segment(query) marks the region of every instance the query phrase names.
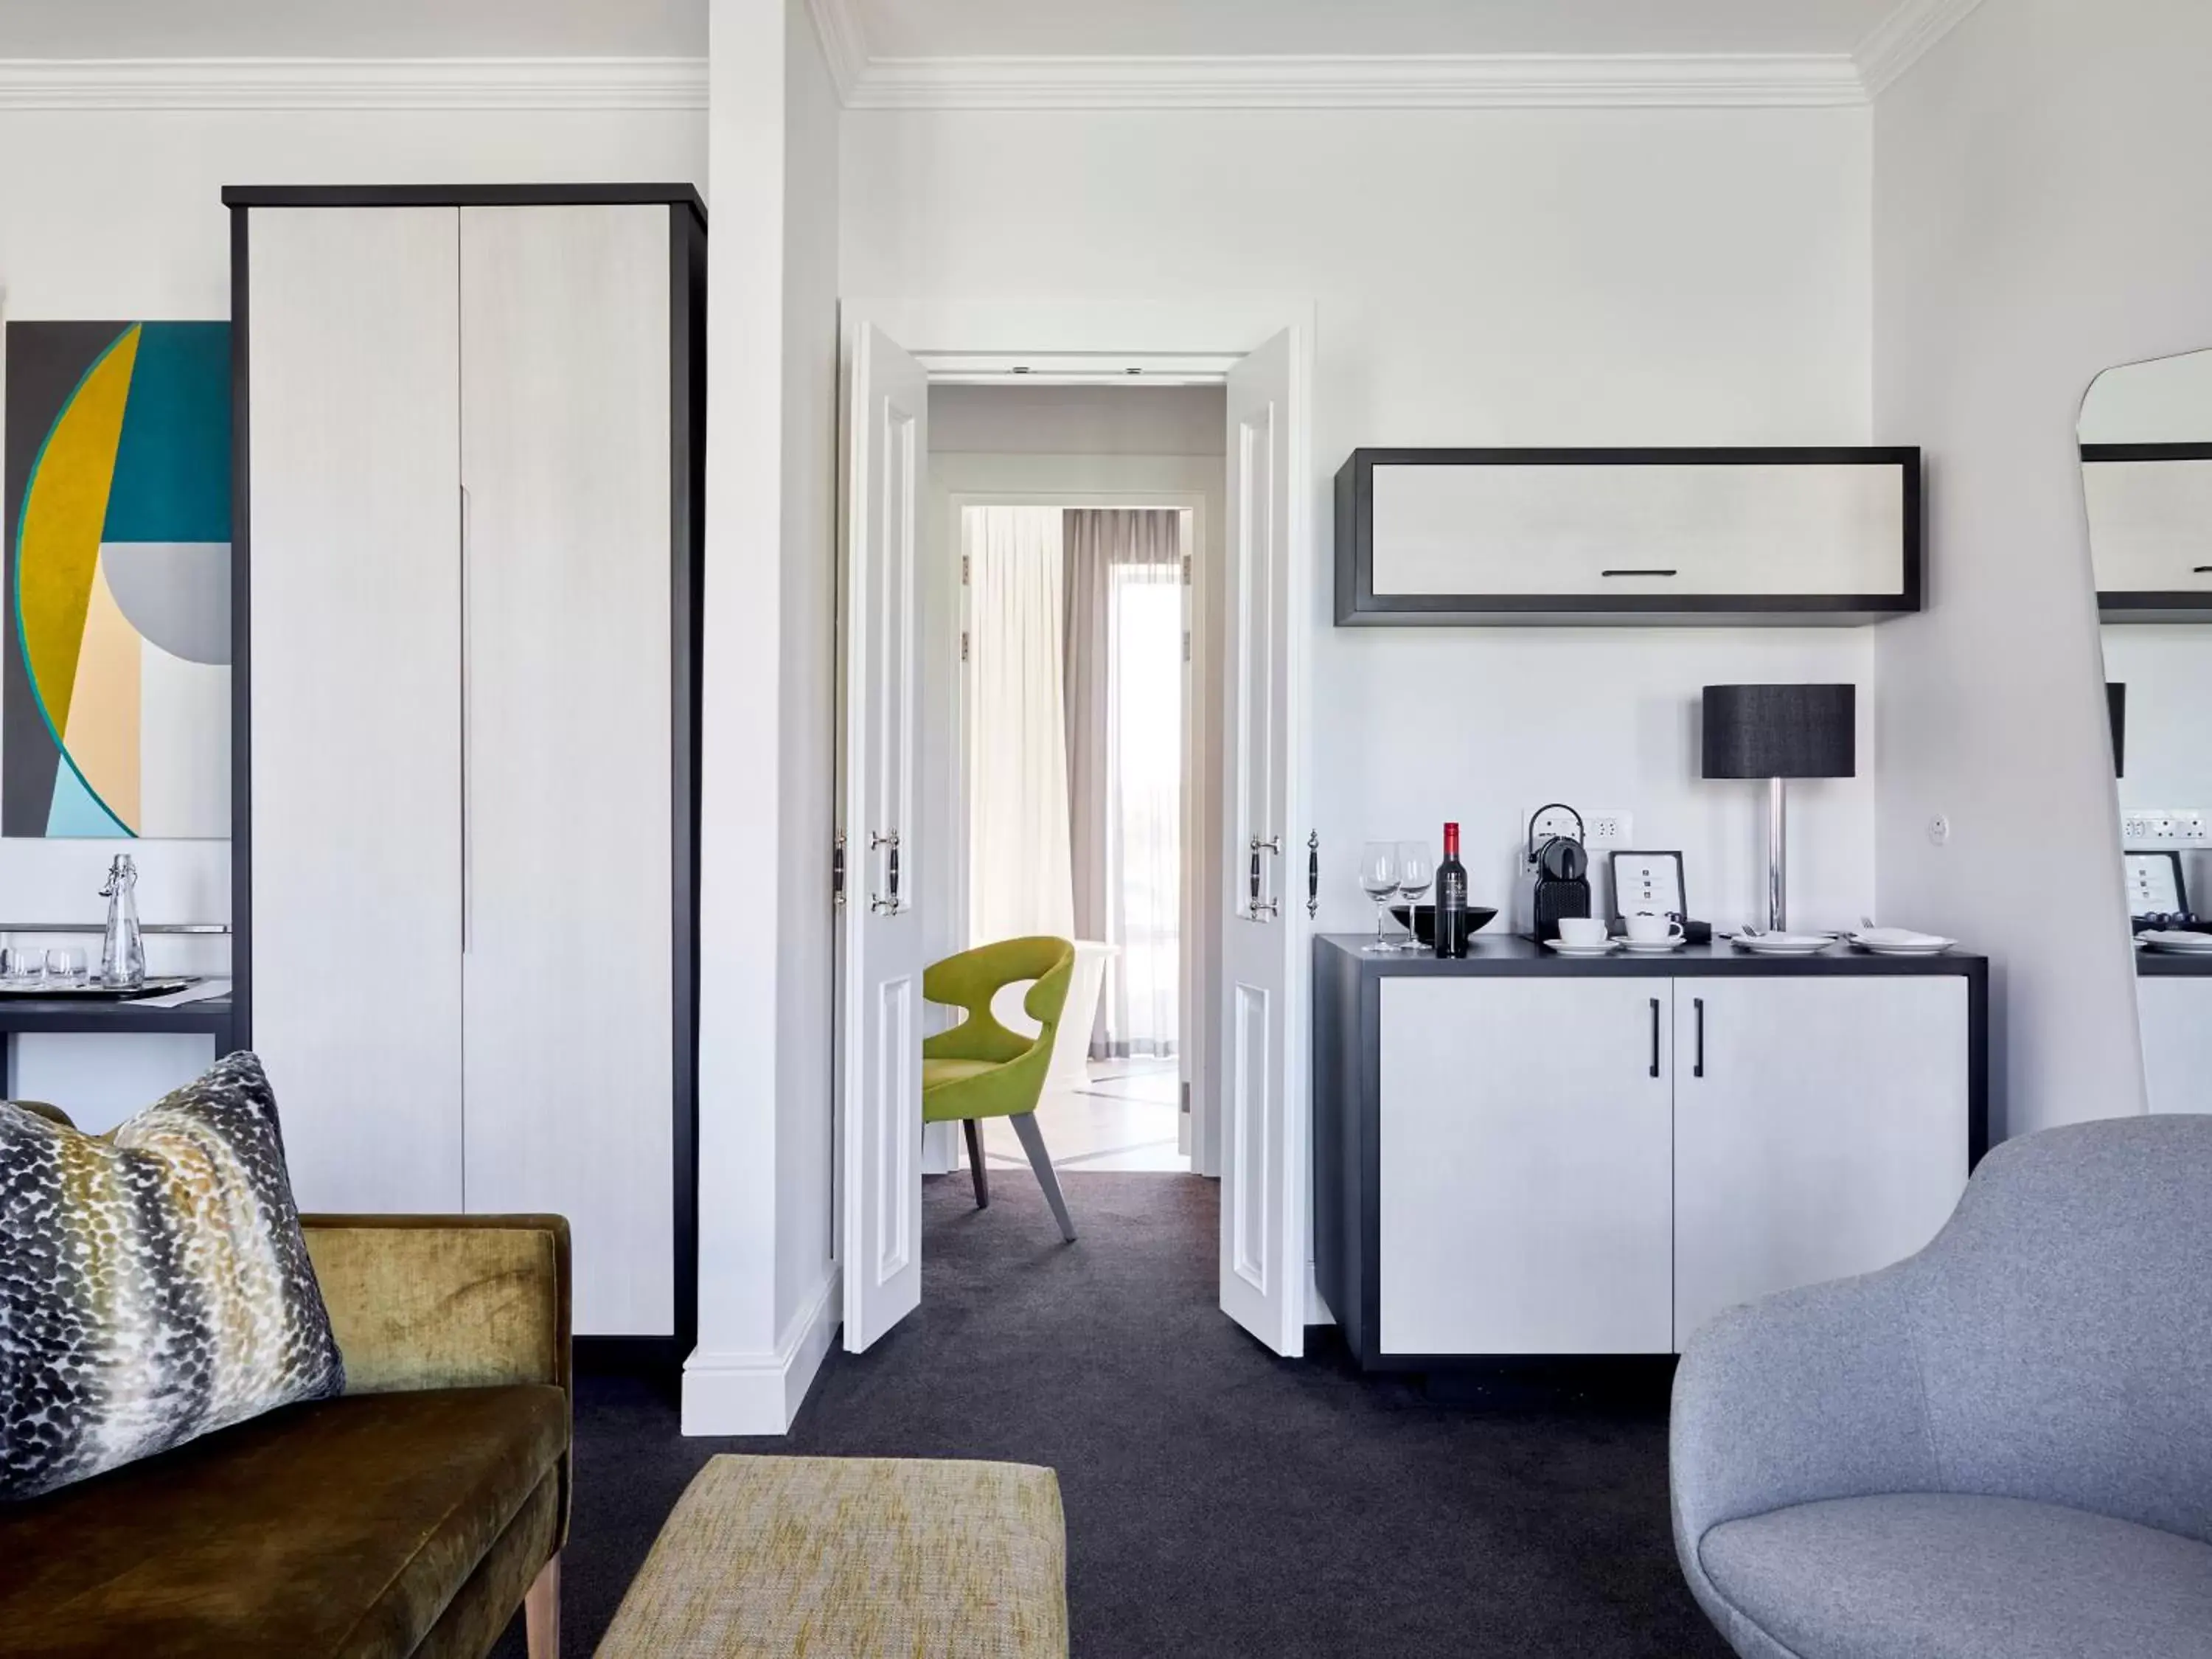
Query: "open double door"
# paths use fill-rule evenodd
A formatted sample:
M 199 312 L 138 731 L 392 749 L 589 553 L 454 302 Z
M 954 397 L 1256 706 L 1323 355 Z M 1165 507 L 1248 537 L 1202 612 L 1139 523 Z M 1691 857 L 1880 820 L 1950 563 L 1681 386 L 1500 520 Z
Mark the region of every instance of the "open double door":
M 1227 535 L 1224 846 L 1221 999 L 1218 1010 L 1221 1100 L 1220 1304 L 1225 1312 L 1278 1354 L 1302 1352 L 1308 1277 L 1308 1147 L 1305 1059 L 1308 919 L 1302 853 L 1303 632 L 1311 605 L 1304 359 L 1296 331 L 1285 331 L 1238 361 L 1227 374 Z M 927 374 L 873 324 L 860 323 L 848 335 L 842 477 L 840 805 L 848 871 L 839 936 L 837 1043 L 840 1243 L 845 1346 L 863 1351 L 919 1305 L 921 1296 L 921 1060 L 925 893 L 915 890 L 922 727 L 921 528 L 927 465 Z

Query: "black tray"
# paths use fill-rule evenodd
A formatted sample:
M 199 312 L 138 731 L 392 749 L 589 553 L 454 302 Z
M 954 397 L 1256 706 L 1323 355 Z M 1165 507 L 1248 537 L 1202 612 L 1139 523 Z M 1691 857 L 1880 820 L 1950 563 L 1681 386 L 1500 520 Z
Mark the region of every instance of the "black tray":
M 58 986 L 42 982 L 33 987 L 0 981 L 0 998 L 21 1000 L 118 1001 L 140 1000 L 172 994 L 201 982 L 200 976 L 170 976 L 158 979 L 149 978 L 135 988 L 111 988 L 90 980 L 81 985 Z

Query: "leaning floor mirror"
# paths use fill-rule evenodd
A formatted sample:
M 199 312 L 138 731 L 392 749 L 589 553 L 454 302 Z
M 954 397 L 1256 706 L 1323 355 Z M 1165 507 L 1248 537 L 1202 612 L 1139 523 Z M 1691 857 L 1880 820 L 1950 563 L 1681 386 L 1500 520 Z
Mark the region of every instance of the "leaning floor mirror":
M 2079 434 L 2115 754 L 2130 908 L 2136 938 L 2139 1008 L 2149 1108 L 2153 1112 L 2212 1112 L 2212 349 L 2107 369 L 2085 397 Z

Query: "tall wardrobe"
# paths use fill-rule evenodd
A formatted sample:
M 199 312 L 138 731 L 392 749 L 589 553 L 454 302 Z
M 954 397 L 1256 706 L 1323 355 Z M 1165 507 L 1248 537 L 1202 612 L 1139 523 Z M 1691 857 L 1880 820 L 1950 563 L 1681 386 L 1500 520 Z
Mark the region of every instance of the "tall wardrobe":
M 231 188 L 234 362 L 234 996 L 276 1092 L 290 1173 L 301 1208 L 322 1212 L 560 1212 L 571 1223 L 576 1332 L 689 1342 L 695 1306 L 697 658 L 704 374 L 705 210 L 690 186 Z

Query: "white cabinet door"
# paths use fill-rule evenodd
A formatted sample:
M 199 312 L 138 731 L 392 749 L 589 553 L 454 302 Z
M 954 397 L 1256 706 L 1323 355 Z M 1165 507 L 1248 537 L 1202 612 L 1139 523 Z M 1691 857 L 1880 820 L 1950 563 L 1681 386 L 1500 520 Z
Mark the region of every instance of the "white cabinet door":
M 251 209 L 248 225 L 249 514 L 252 1035 L 277 1091 L 293 1188 L 304 1210 L 450 1212 L 462 1207 L 458 214 L 454 209 Z
M 2149 1109 L 2151 1113 L 2212 1113 L 2212 976 L 2154 975 L 2138 979 L 2138 1001 Z
M 1380 990 L 1379 1303 L 1381 1347 L 1394 1355 L 1666 1353 L 1671 1348 L 1669 982 L 1665 979 L 1531 977 L 1385 979 Z
M 1921 1249 L 1948 1219 L 1967 1180 L 1968 981 L 1960 975 L 1679 978 L 1674 983 L 1674 1333 L 1677 1347 L 1716 1312 L 1779 1291 L 1879 1268 Z
M 2096 586 L 2101 592 L 2212 592 L 2212 459 L 2089 461 L 2082 468 Z
M 574 1328 L 584 1334 L 665 1334 L 673 1332 L 670 231 L 665 204 L 465 208 L 460 222 L 462 483 L 465 489 L 465 1063 L 467 1207 L 473 1212 L 551 1212 L 572 1225 Z
M 1887 595 L 1903 592 L 1904 471 L 1896 465 L 1857 464 L 1474 465 L 1376 465 L 1373 477 L 1373 586 L 1376 595 Z

